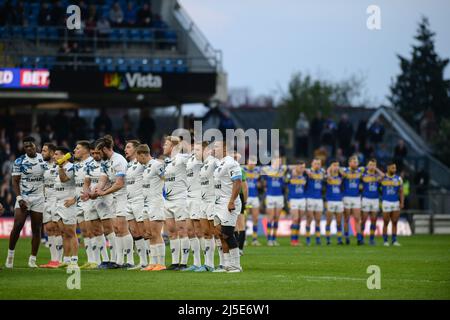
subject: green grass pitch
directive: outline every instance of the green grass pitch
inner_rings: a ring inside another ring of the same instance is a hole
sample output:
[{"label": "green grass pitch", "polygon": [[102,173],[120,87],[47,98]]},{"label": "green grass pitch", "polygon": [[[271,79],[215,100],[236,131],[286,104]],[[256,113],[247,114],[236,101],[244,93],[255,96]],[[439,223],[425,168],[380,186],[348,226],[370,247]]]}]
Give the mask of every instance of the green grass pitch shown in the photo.
[{"label": "green grass pitch", "polygon": [[[21,239],[16,250],[15,270],[0,270],[0,299],[184,299],[360,299],[450,299],[450,236],[414,236],[398,238],[403,247],[383,247],[379,238],[375,247],[366,246],[357,247],[353,238],[351,246],[336,246],[334,238],[332,246],[290,247],[287,239],[281,239],[281,247],[246,247],[242,262],[244,272],[240,274],[192,273],[167,271],[159,272],[146,272],[119,270],[103,270],[81,271],[81,290],[69,290],[65,284],[69,276],[65,270],[31,270],[27,268],[30,240]],[[367,280],[369,276],[366,269],[371,265],[378,265],[381,270],[381,289],[367,289]],[[0,240],[0,261],[3,266],[6,257],[7,247],[7,240]],[[49,256],[49,250],[42,246],[38,258],[38,263],[47,263]],[[80,263],[85,262],[85,256],[83,251],[80,257]]]}]

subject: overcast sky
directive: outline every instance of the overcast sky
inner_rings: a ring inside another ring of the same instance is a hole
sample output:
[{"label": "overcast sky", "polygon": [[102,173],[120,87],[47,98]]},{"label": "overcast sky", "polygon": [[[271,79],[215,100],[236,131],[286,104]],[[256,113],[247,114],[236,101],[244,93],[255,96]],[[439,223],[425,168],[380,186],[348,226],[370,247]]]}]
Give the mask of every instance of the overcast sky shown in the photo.
[{"label": "overcast sky", "polygon": [[[450,57],[450,0],[317,0],[311,1],[291,0],[179,0],[215,48],[223,50],[224,66],[228,74],[229,87],[249,87],[253,95],[270,94],[281,88],[285,88],[293,72],[297,71],[308,72],[323,79],[338,81],[353,74],[362,75],[366,78],[366,96],[374,105],[387,104],[386,96],[389,92],[390,81],[399,71],[397,54],[409,56],[413,40],[421,14],[429,18],[432,30],[436,32],[436,51],[442,57]],[[381,30],[369,31],[365,23],[369,16],[366,12],[367,7],[372,4],[379,6],[381,10]],[[450,67],[446,68],[446,77],[450,78]]]}]

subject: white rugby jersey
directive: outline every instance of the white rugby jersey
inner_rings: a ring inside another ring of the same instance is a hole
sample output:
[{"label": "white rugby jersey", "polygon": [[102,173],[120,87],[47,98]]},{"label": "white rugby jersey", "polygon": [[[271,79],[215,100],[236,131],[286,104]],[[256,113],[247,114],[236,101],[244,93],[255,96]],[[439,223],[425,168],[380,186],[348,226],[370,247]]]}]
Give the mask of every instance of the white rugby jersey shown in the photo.
[{"label": "white rugby jersey", "polygon": [[55,180],[55,185],[54,187],[56,199],[61,200],[72,198],[76,196],[75,192],[74,169],[74,165],[69,162],[64,165],[65,172],[66,170],[66,175],[70,178],[69,180],[65,182],[61,182],[59,174],[59,166],[58,168],[58,172],[57,176]]},{"label": "white rugby jersey", "polygon": [[143,179],[142,175],[145,167],[141,165],[137,160],[133,160],[128,163],[125,180],[128,199],[132,199],[138,197],[143,197],[142,183]]},{"label": "white rugby jersey", "polygon": [[[105,173],[102,174],[105,175],[109,178],[111,184],[115,183],[117,177],[124,177],[125,179],[128,164],[125,158],[121,155],[115,152],[114,152],[111,158],[105,161]],[[112,194],[115,196],[126,195],[127,191],[125,186]]]},{"label": "white rugby jersey", "polygon": [[191,199],[196,199],[201,200],[201,189],[199,172],[203,164],[202,161],[197,159],[195,155],[191,155],[188,160],[186,164],[186,168],[187,184],[188,185],[187,192],[187,197]]},{"label": "white rugby jersey", "polygon": [[75,184],[76,190],[75,191],[77,196],[81,196],[81,192],[83,191],[84,180],[87,174],[89,164],[93,161],[93,157],[88,157],[87,159],[78,162],[73,165],[74,170],[74,174]]},{"label": "white rugby jersey", "polygon": [[155,159],[151,159],[144,167],[143,176],[143,189],[144,195],[148,201],[152,202],[158,200],[163,200],[164,176],[164,163]]},{"label": "white rugby jersey", "polygon": [[[90,181],[90,189],[92,192],[98,183],[101,176],[105,174],[107,170],[107,166],[105,161],[97,161],[93,160],[87,164],[87,168],[86,177],[88,177]],[[106,186],[110,185],[108,184],[108,182]]]},{"label": "white rugby jersey", "polygon": [[167,158],[165,161],[165,183],[166,199],[170,201],[180,199],[184,199],[188,196],[186,195],[187,189],[186,164],[190,154],[183,154],[179,153],[172,158]]},{"label": "white rugby jersey", "polygon": [[205,160],[200,170],[199,175],[201,187],[201,194],[202,200],[207,202],[211,202],[215,201],[214,180],[214,171],[218,163],[218,159],[210,155]]},{"label": "white rugby jersey", "polygon": [[240,166],[231,156],[227,156],[220,160],[214,172],[214,182],[215,190],[216,202],[227,202],[231,198],[232,192],[232,187],[235,180],[242,179],[242,174]]},{"label": "white rugby jersey", "polygon": [[46,166],[41,154],[37,152],[36,157],[32,158],[28,157],[26,154],[21,156],[15,160],[12,170],[12,176],[21,176],[20,186],[21,196],[44,196],[44,186],[43,182],[44,178],[44,173]]},{"label": "white rugby jersey", "polygon": [[56,197],[54,188],[55,184],[55,180],[58,175],[58,166],[56,163],[52,163],[46,162],[46,169],[44,173],[44,189],[45,197],[46,201],[57,198]]}]

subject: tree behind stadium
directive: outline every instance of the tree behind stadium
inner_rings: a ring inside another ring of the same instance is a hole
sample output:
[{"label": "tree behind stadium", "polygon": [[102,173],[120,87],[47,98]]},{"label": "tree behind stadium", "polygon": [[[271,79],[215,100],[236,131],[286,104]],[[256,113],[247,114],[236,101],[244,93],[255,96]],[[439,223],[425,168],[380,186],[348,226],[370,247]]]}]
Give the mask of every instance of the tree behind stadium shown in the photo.
[{"label": "tree behind stadium", "polygon": [[435,33],[429,29],[429,22],[426,17],[422,17],[415,38],[420,43],[412,46],[412,58],[408,59],[400,55],[397,55],[400,61],[401,72],[396,78],[390,88],[391,94],[388,98],[392,104],[400,113],[414,128],[418,129],[421,120],[427,110],[431,110],[437,118],[450,118],[450,100],[449,96],[450,88],[450,81],[444,78],[444,71],[450,59],[442,59],[436,54],[434,46],[434,39]]}]

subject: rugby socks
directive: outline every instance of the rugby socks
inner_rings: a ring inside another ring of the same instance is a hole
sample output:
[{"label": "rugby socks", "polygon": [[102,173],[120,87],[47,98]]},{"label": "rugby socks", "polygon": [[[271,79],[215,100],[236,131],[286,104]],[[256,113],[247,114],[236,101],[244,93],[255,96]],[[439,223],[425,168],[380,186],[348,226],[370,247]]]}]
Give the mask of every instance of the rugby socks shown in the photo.
[{"label": "rugby socks", "polygon": [[157,263],[161,265],[165,265],[165,252],[166,252],[165,248],[165,244],[164,242],[156,245],[155,245],[157,253]]},{"label": "rugby socks", "polygon": [[151,245],[150,243],[150,253],[151,257],[150,262],[151,265],[159,263],[158,262],[158,256],[159,252],[157,250],[157,245]]},{"label": "rugby socks", "polygon": [[331,235],[330,227],[329,225],[325,227],[326,235],[326,239],[328,245],[331,241],[331,239],[330,235]]},{"label": "rugby socks", "polygon": [[214,256],[215,242],[213,238],[209,239],[205,239],[205,265],[213,268],[214,266]]},{"label": "rugby socks", "polygon": [[199,267],[201,266],[200,246],[200,242],[198,238],[196,237],[189,239],[190,244],[190,248],[192,252],[193,256],[193,265]]},{"label": "rugby socks", "polygon": [[272,240],[275,241],[276,241],[277,232],[278,226],[278,221],[276,221],[272,223]]},{"label": "rugby socks", "polygon": [[350,232],[346,231],[344,232],[344,236],[346,240],[346,242],[349,242],[349,233]]},{"label": "rugby socks", "polygon": [[254,224],[252,228],[252,240],[255,241],[258,239],[258,225],[256,224]]},{"label": "rugby socks", "polygon": [[246,238],[246,231],[244,230],[245,231],[240,231],[238,237],[239,249],[242,250],[243,250]]},{"label": "rugby socks", "polygon": [[337,237],[338,243],[341,243],[342,241],[342,226],[337,226]]},{"label": "rugby socks", "polygon": [[97,237],[92,237],[91,239],[90,237],[91,253],[92,262],[98,265],[100,262],[100,255],[99,246],[97,246]]},{"label": "rugby socks", "polygon": [[272,222],[270,221],[268,222],[267,223],[267,237],[268,241],[272,241]]},{"label": "rugby socks", "polygon": [[88,263],[92,263],[93,261],[92,257],[92,253],[91,238],[85,237],[83,243],[84,241],[84,244],[88,261]]},{"label": "rugby socks", "polygon": [[105,236],[103,235],[95,237],[97,238],[97,243],[98,249],[101,255],[101,261],[105,262],[109,262],[110,261],[107,249],[106,240]]},{"label": "rugby socks", "polygon": [[117,237],[119,236],[115,237],[115,244],[116,258],[115,263],[121,266],[124,264],[124,252],[123,237]]},{"label": "rugby socks", "polygon": [[385,243],[388,242],[388,235],[387,234],[383,234],[383,240]]},{"label": "rugby socks", "polygon": [[189,256],[190,248],[190,241],[188,237],[187,236],[180,239],[181,255],[181,260],[180,264],[185,265],[187,265],[188,260]]},{"label": "rugby socks", "polygon": [[320,244],[321,240],[320,235],[321,237],[320,230],[320,226],[316,226],[315,229],[315,234],[316,244]]},{"label": "rugby socks", "polygon": [[79,265],[78,264],[78,256],[72,256],[70,259],[70,263],[73,264]]},{"label": "rugby socks", "polygon": [[56,242],[55,236],[48,236],[48,243],[51,256],[51,261],[58,261],[58,253],[55,242]]},{"label": "rugby socks", "polygon": [[139,256],[140,262],[139,261],[140,266],[145,266],[148,264],[147,253],[146,241],[141,237],[140,238],[136,238],[134,242]]},{"label": "rugby socks", "polygon": [[225,266],[225,259],[222,246],[221,241],[220,239],[215,239],[216,246],[218,250],[219,254],[219,265],[224,266]]},{"label": "rugby socks", "polygon": [[109,243],[110,253],[110,260],[111,262],[115,262],[117,261],[117,257],[116,253],[117,249],[116,244],[116,237],[114,232],[110,233],[111,234],[106,235],[106,237]]},{"label": "rugby socks", "polygon": [[392,243],[398,242],[397,241],[397,235],[396,234],[392,234]]},{"label": "rugby socks", "polygon": [[310,243],[310,226],[306,226],[306,244],[309,245]]},{"label": "rugby socks", "polygon": [[300,225],[298,224],[293,224],[295,223],[291,224],[291,242],[298,242],[299,237],[299,233]]},{"label": "rugby socks", "polygon": [[135,263],[134,262],[133,242],[133,236],[132,238],[131,234],[127,234],[126,236],[122,237],[123,249],[125,256],[126,254],[127,259],[127,263],[133,265],[133,267]]},{"label": "rugby socks", "polygon": [[63,258],[63,263],[66,264],[70,264],[71,260],[71,257],[65,256]]},{"label": "rugby socks", "polygon": [[375,237],[376,225],[376,223],[371,223],[370,226],[370,241],[374,241]]},{"label": "rugby socks", "polygon": [[357,241],[359,242],[363,240],[363,238],[362,233],[357,233]]},{"label": "rugby socks", "polygon": [[240,257],[239,248],[233,248],[235,249],[230,249],[229,253],[230,261],[229,265],[232,266],[239,268],[240,268]]},{"label": "rugby socks", "polygon": [[174,264],[178,265],[180,262],[180,240],[179,238],[175,238],[177,239],[170,240],[170,247],[172,256],[172,260],[171,263]]},{"label": "rugby socks", "polygon": [[225,253],[223,254],[224,256],[224,265],[222,265],[226,268],[230,266],[232,264],[230,263],[231,261],[230,253]]}]

